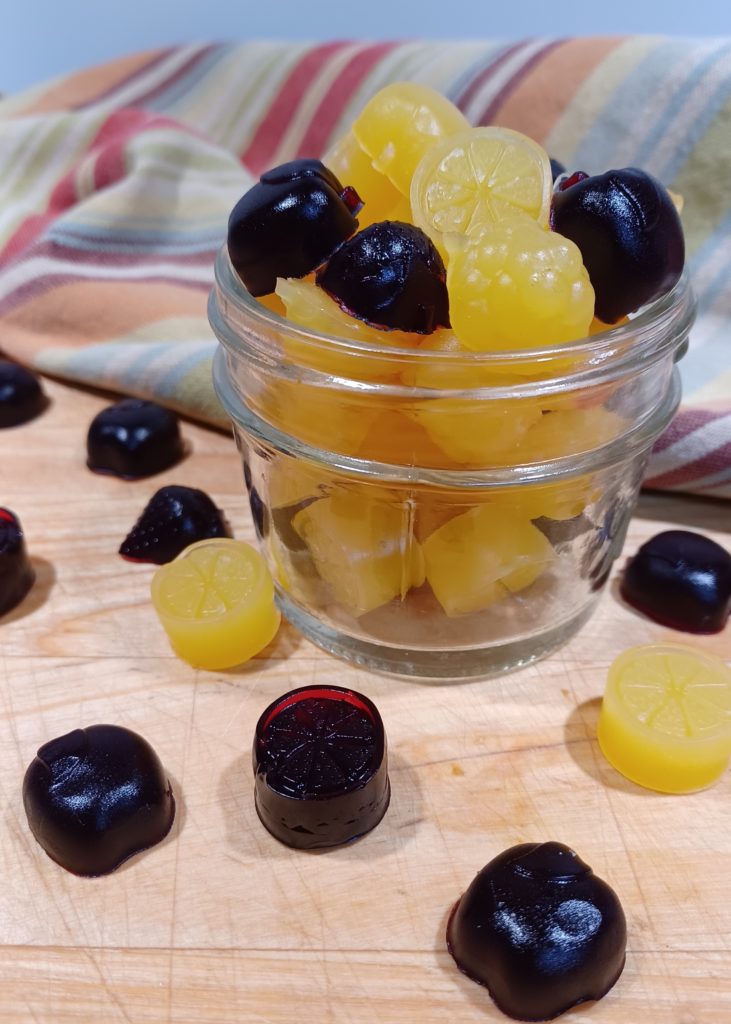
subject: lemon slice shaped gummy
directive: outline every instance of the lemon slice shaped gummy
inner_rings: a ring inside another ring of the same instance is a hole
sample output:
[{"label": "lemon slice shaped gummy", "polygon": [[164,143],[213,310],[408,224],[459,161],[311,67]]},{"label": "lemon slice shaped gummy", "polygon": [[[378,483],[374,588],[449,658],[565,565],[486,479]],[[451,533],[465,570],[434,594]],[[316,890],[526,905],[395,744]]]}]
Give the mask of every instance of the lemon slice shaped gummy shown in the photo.
[{"label": "lemon slice shaped gummy", "polygon": [[439,244],[449,235],[466,235],[477,226],[527,216],[548,228],[552,182],[549,157],[540,145],[521,133],[506,128],[488,126],[471,129],[452,136],[430,148],[418,164],[412,180],[410,196],[414,223]]},{"label": "lemon slice shaped gummy", "polygon": [[731,670],[722,661],[702,651],[676,644],[656,644],[626,650],[611,666],[598,726],[598,740],[603,753],[614,767],[631,780],[648,788],[674,793],[689,792],[703,788],[717,779],[725,769],[731,755]]},{"label": "lemon slice shaped gummy", "polygon": [[188,547],[173,561],[160,567],[153,577],[151,588],[152,601],[175,653],[184,660],[197,667],[213,670],[228,668],[246,661],[265,647],[275,635],[280,623],[280,614],[274,603],[274,589],[271,576],[260,554],[251,546],[243,542],[225,538],[200,541]]}]

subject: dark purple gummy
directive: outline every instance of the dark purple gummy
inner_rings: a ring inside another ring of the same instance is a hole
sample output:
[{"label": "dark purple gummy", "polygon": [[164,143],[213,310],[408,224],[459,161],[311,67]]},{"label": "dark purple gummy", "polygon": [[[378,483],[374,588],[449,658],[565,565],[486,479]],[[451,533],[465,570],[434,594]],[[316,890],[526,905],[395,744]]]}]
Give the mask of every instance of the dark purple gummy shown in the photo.
[{"label": "dark purple gummy", "polygon": [[555,182],[559,175],[564,174],[566,170],[565,166],[558,160],[554,158],[550,158],[550,163],[553,181]]},{"label": "dark purple gummy", "polygon": [[87,466],[95,472],[106,473],[126,479],[138,479],[163,471],[180,461],[185,453],[177,416],[170,410],[152,402],[136,399],[125,399],[106,408],[95,416],[89,428],[87,438]]},{"label": "dark purple gummy", "polygon": [[396,221],[385,221],[372,224],[341,246],[318,272],[316,282],[350,314],[376,327],[428,334],[442,326],[449,326],[449,303],[446,282],[446,273],[442,258],[427,235],[417,227]]},{"label": "dark purple gummy", "polygon": [[37,376],[25,368],[6,360],[0,360],[0,428],[12,427],[30,421],[41,413],[48,406],[48,401]]},{"label": "dark purple gummy", "polygon": [[621,596],[628,603],[657,622],[675,629],[698,634],[716,633],[723,629],[731,613],[731,555],[720,545],[708,538],[690,531],[670,530],[658,534],[641,546],[625,567],[620,587]]},{"label": "dark purple gummy", "polygon": [[573,241],[579,248],[596,295],[595,314],[603,322],[612,323],[671,290],[680,278],[684,264],[684,239],[680,219],[670,196],[662,184],[645,172],[632,167],[584,178],[571,184],[571,178],[553,193],[551,225],[554,230]]},{"label": "dark purple gummy", "polygon": [[461,971],[488,989],[495,1003],[505,1014],[517,1020],[536,1021],[550,1020],[577,1004],[603,997],[620,977],[625,961],[626,925],[623,909],[615,893],[568,846],[555,842],[519,844],[498,855],[480,871],[451,914],[447,931],[447,946]]},{"label": "dark purple gummy", "polygon": [[35,574],[27,553],[24,536],[20,522],[15,514],[8,509],[0,508],[0,615],[7,613],[21,602],[35,582]]},{"label": "dark purple gummy", "polygon": [[160,842],[172,827],[175,811],[175,803],[170,783],[154,750],[146,740],[130,730],[112,725],[96,725],[83,729],[78,729],[44,744],[26,771],[23,786],[23,800],[30,828],[35,838],[50,857],[67,870],[80,876],[96,876],[110,873],[131,856]]},{"label": "dark purple gummy", "polygon": [[168,563],[192,543],[205,539],[231,536],[231,529],[223,513],[216,506],[207,494],[201,490],[179,485],[172,485],[159,489],[150,500],[135,525],[120,546],[119,553],[129,560],[159,564]]},{"label": "dark purple gummy", "polygon": [[271,834],[286,845],[301,849],[315,849],[343,844],[373,829],[386,813],[390,797],[385,734],[379,711],[368,698],[354,691],[334,686],[301,687],[280,697],[265,710],[257,723],[253,748],[253,764],[255,776],[255,805],[261,821]]},{"label": "dark purple gummy", "polygon": [[252,296],[262,296],[274,291],[277,277],[301,278],[316,269],[348,238],[356,231],[358,224],[355,214],[362,204],[353,189],[344,189],[335,176],[318,161],[308,159],[290,162],[265,172],[259,181],[238,202],[231,213],[228,224],[228,250],[232,265]]}]

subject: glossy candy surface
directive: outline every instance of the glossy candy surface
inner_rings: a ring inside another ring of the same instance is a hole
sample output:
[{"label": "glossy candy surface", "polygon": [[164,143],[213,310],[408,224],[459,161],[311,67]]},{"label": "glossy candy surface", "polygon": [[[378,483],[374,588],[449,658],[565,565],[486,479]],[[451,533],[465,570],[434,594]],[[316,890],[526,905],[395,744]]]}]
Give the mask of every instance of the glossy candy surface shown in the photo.
[{"label": "glossy candy surface", "polygon": [[290,162],[270,170],[239,201],[231,212],[228,225],[228,250],[232,264],[252,296],[264,296],[274,291],[277,277],[303,277],[323,263],[342,242],[355,232],[358,223],[355,215],[362,204],[356,193],[343,187],[333,174],[317,160],[305,159]]},{"label": "glossy candy surface", "polygon": [[172,411],[152,402],[136,399],[125,399],[102,410],[93,419],[87,435],[87,464],[93,471],[110,474],[126,479],[137,479],[157,473],[177,463],[183,456],[185,451],[179,428],[178,418]]},{"label": "glossy candy surface", "polygon": [[21,524],[16,515],[8,509],[0,508],[0,615],[7,613],[20,603],[34,584],[35,574],[28,556]]},{"label": "glossy candy surface", "polygon": [[502,127],[488,126],[470,129],[446,139],[426,152],[414,173],[410,188],[410,197],[414,220],[437,244],[445,243],[448,249],[450,236],[465,237],[481,226],[493,226],[504,220],[527,219],[544,228],[548,226],[552,180],[549,159],[542,147],[523,134]]},{"label": "glossy candy surface", "polygon": [[533,219],[521,218],[475,229],[463,244],[450,253],[447,276],[453,331],[466,348],[479,351],[529,349],[557,345],[584,337],[592,320],[594,305],[594,293],[577,245],[557,233],[544,230]]},{"label": "glossy candy surface", "polygon": [[373,224],[342,245],[317,275],[317,283],[347,311],[370,324],[427,335],[439,327],[449,325],[449,302],[446,283],[446,271],[441,257],[428,237],[412,225],[394,221],[384,221]]},{"label": "glossy candy surface", "polygon": [[716,781],[726,769],[731,755],[731,670],[719,659],[702,651],[676,644],[655,644],[628,649],[617,658],[610,668],[599,720],[597,734],[600,748],[611,765],[632,781],[644,787],[668,793],[684,793],[702,789]]},{"label": "glossy candy surface", "polygon": [[451,914],[447,932],[447,945],[462,973],[486,987],[500,1010],[517,1020],[538,1021],[552,1019],[580,1002],[602,998],[616,982],[625,964],[626,926],[623,910],[615,892],[589,868],[568,846],[555,842],[519,844],[498,855],[480,871]]},{"label": "glossy candy surface", "polygon": [[335,686],[298,688],[280,697],[265,710],[257,723],[253,748],[256,810],[264,826],[280,841],[295,848],[312,849],[345,843],[374,828],[386,812],[390,797],[390,786],[387,771],[386,739],[380,715],[374,704],[360,693]]},{"label": "glossy candy surface", "polygon": [[48,400],[36,375],[25,368],[9,361],[0,359],[0,428],[12,427],[26,422],[38,416],[47,406]]},{"label": "glossy candy surface", "polygon": [[654,620],[675,629],[693,633],[713,633],[724,629],[731,611],[731,555],[717,543],[699,534],[682,530],[670,530],[658,534],[641,546],[625,567],[621,583],[621,594],[625,601]]},{"label": "glossy candy surface", "polygon": [[29,825],[35,838],[52,859],[74,874],[85,876],[103,875],[113,871],[129,857],[160,842],[170,830],[175,815],[175,802],[170,783],[154,750],[146,740],[130,730],[112,725],[96,725],[83,729],[78,729],[44,744],[26,771],[23,786],[23,799]]},{"label": "glossy candy surface", "polygon": [[646,172],[633,168],[624,168],[589,177],[573,175],[554,193],[551,216],[552,228],[578,245],[596,294],[595,315],[605,323],[611,324],[672,289],[680,277],[684,263],[684,241],[681,223],[671,197],[662,184]]},{"label": "glossy candy surface", "polygon": [[248,544],[228,538],[217,538],[198,542],[188,547],[177,557],[156,572],[151,585],[152,602],[175,653],[189,664],[209,670],[222,670],[245,662],[269,644],[279,628],[281,616],[274,603],[273,582],[261,554]]},{"label": "glossy candy surface", "polygon": [[369,100],[353,123],[352,131],[361,148],[370,158],[375,169],[387,177],[404,196],[408,196],[411,182],[416,167],[424,155],[438,140],[452,135],[469,127],[466,117],[444,96],[423,84],[410,82],[397,82],[385,87]]},{"label": "glossy candy surface", "polygon": [[119,553],[129,560],[162,564],[170,561],[193,542],[209,538],[231,536],[230,527],[223,514],[202,490],[178,485],[171,485],[159,489],[150,500],[132,529],[120,546]]}]

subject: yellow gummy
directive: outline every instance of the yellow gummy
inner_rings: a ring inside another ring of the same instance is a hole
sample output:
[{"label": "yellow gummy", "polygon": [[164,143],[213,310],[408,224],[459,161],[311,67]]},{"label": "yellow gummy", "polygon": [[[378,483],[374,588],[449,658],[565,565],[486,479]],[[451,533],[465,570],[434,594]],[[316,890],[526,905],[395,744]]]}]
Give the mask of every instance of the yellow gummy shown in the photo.
[{"label": "yellow gummy", "polygon": [[436,141],[468,128],[469,124],[463,114],[446,98],[427,86],[411,82],[398,82],[384,87],[369,101],[353,123],[352,131],[360,146],[369,156],[375,169],[385,175],[404,196],[409,196],[412,177],[419,162]]},{"label": "yellow gummy", "polygon": [[[594,292],[577,246],[570,240],[553,231],[545,231],[533,220],[522,218],[476,228],[465,241],[450,252],[447,274],[452,329],[464,346],[475,351],[529,350],[551,347],[584,338],[592,321],[594,305]],[[560,372],[555,359],[551,365],[556,372]],[[571,369],[571,360],[563,372]]]},{"label": "yellow gummy", "polygon": [[226,538],[199,541],[188,547],[175,559],[157,570],[151,584],[152,602],[173,649],[180,658],[196,667],[211,670],[221,670],[243,663],[267,646],[279,628],[280,614],[274,603],[274,591],[272,579],[261,555],[247,543]]},{"label": "yellow gummy", "polygon": [[639,785],[666,793],[687,793],[704,788],[717,780],[727,767],[731,753],[731,670],[719,659],[702,651],[676,644],[657,644],[632,648],[622,653],[610,668],[598,725],[598,741],[604,756],[618,771]]},{"label": "yellow gummy", "polygon": [[292,525],[307,545],[319,575],[330,587],[334,600],[355,616],[367,613],[397,598],[403,598],[410,588],[420,586],[424,581],[424,561],[421,547],[413,535],[412,517],[406,506],[373,499],[366,489],[352,492],[339,492],[309,505],[295,516]]},{"label": "yellow gummy", "polygon": [[430,148],[423,157],[413,175],[410,198],[414,223],[421,228],[438,244],[450,235],[466,236],[481,226],[493,226],[502,220],[523,216],[544,228],[548,227],[552,178],[548,154],[532,139],[516,131],[495,126],[468,129]]},{"label": "yellow gummy", "polygon": [[[390,219],[402,219],[396,215],[396,209],[401,207],[403,196],[387,177],[376,170],[366,152],[362,149],[353,133],[349,132],[338,140],[323,158],[323,162],[336,176],[343,185],[353,187],[365,205],[357,215],[360,230],[375,222]],[[409,206],[409,220],[411,215]]]},{"label": "yellow gummy", "polygon": [[554,560],[554,552],[549,542],[519,509],[486,504],[452,518],[433,532],[423,544],[427,580],[447,615],[453,617],[481,610],[531,585]]}]

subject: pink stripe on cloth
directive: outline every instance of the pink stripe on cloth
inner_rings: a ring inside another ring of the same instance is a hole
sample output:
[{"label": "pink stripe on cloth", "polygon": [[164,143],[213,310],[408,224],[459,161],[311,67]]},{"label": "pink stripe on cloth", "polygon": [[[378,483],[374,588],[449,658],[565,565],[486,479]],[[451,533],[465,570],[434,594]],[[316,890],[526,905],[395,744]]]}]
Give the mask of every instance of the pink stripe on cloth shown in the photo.
[{"label": "pink stripe on cloth", "polygon": [[658,453],[683,439],[693,432],[718,418],[726,416],[726,412],[717,412],[700,408],[690,408],[679,412],[669,426],[655,444],[652,453]]},{"label": "pink stripe on cloth", "polygon": [[456,99],[456,104],[460,109],[465,110],[482,85],[497,73],[501,67],[526,44],[522,42],[509,47],[493,60],[470,82]]},{"label": "pink stripe on cloth", "polygon": [[557,40],[549,43],[529,58],[511,77],[493,98],[478,119],[477,123],[481,125],[488,125],[492,122],[500,108],[522,81],[550,54],[564,44],[565,40]]},{"label": "pink stripe on cloth", "polygon": [[295,112],[303,101],[310,85],[330,58],[344,49],[347,44],[341,40],[309,49],[291,72],[261,119],[258,127],[249,145],[242,155],[241,160],[253,173],[258,174],[266,168]]},{"label": "pink stripe on cloth", "polygon": [[323,153],[335,125],[357,88],[379,62],[395,48],[396,43],[381,43],[369,47],[355,54],[337,76],[330,89],[316,110],[297,148],[296,157],[318,156]]}]

